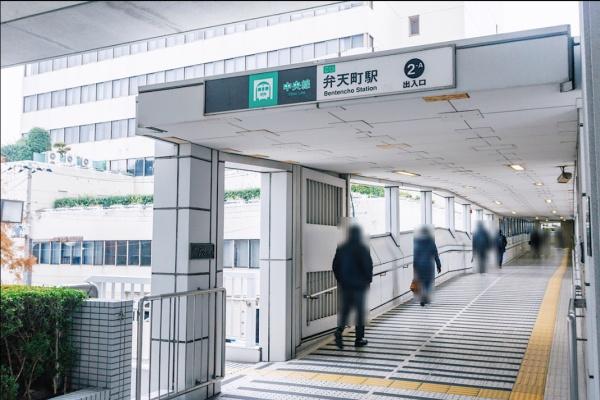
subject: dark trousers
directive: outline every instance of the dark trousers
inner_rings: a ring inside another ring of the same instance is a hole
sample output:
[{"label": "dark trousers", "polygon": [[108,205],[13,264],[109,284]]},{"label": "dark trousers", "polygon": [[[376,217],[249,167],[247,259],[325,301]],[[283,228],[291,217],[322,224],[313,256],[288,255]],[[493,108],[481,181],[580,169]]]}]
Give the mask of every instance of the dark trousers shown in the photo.
[{"label": "dark trousers", "polygon": [[338,322],[338,326],[337,330],[340,335],[346,326],[350,312],[354,309],[356,313],[356,340],[360,340],[364,337],[365,317],[364,303],[366,290],[362,289],[341,289],[341,299],[342,303],[340,309],[340,316]]},{"label": "dark trousers", "polygon": [[497,253],[498,259],[498,266],[502,266],[503,262],[503,258],[504,250],[499,249]]}]

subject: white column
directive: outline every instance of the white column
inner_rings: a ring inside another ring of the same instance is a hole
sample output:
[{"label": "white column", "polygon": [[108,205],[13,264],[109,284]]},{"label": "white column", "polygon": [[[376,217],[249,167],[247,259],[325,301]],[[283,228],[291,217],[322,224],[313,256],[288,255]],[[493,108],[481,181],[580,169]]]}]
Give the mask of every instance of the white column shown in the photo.
[{"label": "white column", "polygon": [[463,207],[463,224],[465,231],[469,234],[471,234],[472,230],[471,223],[471,205],[469,204],[464,204]]},{"label": "white column", "polygon": [[421,224],[432,224],[432,191],[421,191],[420,195],[421,203]]},{"label": "white column", "polygon": [[400,230],[400,222],[399,217],[400,213],[399,206],[399,187],[385,187],[384,191],[385,195],[385,211],[386,215],[385,219],[386,225],[386,231],[391,233],[394,238],[398,237]]},{"label": "white column", "polygon": [[453,197],[447,197],[445,198],[446,202],[446,224],[449,230],[453,232],[455,231],[455,198]]},{"label": "white column", "polygon": [[[162,294],[223,287],[222,268],[224,186],[224,163],[220,161],[218,151],[191,144],[173,145],[157,141],[155,159],[151,294]],[[153,304],[151,341],[152,345],[152,363],[150,373],[151,389],[156,390],[176,386],[181,390],[220,376],[224,362],[222,348],[224,342],[223,319],[219,302],[206,296],[193,301],[187,300],[167,301]],[[213,384],[188,394],[198,399],[209,398],[220,391],[220,384]],[[206,248],[214,247],[214,256],[192,257],[191,248],[199,244]]]},{"label": "white column", "polygon": [[292,255],[292,173],[288,172],[262,173],[261,188],[261,201],[260,278],[260,340],[263,361],[284,361],[292,358],[293,348],[292,325],[293,317],[292,306],[293,284]]}]

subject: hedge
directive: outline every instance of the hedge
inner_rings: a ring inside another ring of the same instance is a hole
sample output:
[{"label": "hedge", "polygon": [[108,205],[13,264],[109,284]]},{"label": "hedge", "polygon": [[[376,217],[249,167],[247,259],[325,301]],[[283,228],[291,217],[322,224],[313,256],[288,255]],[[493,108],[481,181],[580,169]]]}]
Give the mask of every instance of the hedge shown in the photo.
[{"label": "hedge", "polygon": [[47,398],[66,391],[68,384],[66,377],[74,358],[74,350],[69,341],[68,334],[71,327],[73,313],[86,296],[82,291],[66,288],[49,288],[8,285],[0,287],[0,319],[2,327],[0,334],[1,345],[0,358],[0,389],[2,393],[2,399],[35,398]]},{"label": "hedge", "polygon": [[98,196],[94,197],[90,196],[85,196],[73,198],[62,198],[54,200],[54,208],[83,207],[97,206],[108,207],[115,205],[149,204],[153,204],[153,195],[123,195],[119,196]]},{"label": "hedge", "polygon": [[248,189],[238,190],[225,191],[225,200],[237,200],[241,199],[247,202],[251,200],[260,198],[260,192],[261,194],[260,188],[252,188]]}]

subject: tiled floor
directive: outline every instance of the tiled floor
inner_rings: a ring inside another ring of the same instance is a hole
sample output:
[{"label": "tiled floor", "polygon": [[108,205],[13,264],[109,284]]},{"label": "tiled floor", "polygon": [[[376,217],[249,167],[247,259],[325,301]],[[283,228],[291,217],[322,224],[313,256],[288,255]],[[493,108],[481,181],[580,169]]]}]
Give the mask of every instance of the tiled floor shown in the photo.
[{"label": "tiled floor", "polygon": [[[538,261],[523,259],[513,265],[484,274],[468,274],[452,280],[438,289],[432,305],[423,308],[415,303],[403,304],[374,319],[367,328],[368,347],[358,349],[353,348],[353,332],[348,332],[345,338],[345,349],[339,350],[330,342],[304,357],[287,362],[263,364],[263,367],[245,369],[237,375],[229,376],[223,383],[221,399],[436,399],[510,398],[534,326],[551,277],[562,260],[563,252],[556,251],[549,259]],[[560,375],[562,349],[557,349],[554,355],[553,373]],[[561,378],[554,387],[549,381],[550,391],[559,397],[564,384]],[[564,333],[557,329],[558,341],[564,340]]]}]

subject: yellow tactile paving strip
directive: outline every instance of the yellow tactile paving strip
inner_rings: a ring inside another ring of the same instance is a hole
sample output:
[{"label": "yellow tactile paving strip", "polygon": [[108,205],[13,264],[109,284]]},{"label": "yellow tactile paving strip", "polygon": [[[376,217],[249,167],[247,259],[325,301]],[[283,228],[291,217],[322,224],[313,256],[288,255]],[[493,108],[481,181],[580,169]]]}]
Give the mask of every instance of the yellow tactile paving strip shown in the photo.
[{"label": "yellow tactile paving strip", "polygon": [[547,373],[554,333],[561,283],[568,266],[569,254],[568,251],[564,256],[560,266],[550,279],[521,365],[518,375],[509,400],[543,400],[545,390]]},{"label": "yellow tactile paving strip", "polygon": [[559,267],[549,280],[527,348],[515,383],[511,391],[505,390],[485,389],[477,387],[439,384],[395,379],[377,378],[367,378],[353,375],[277,370],[249,370],[249,374],[276,378],[302,379],[314,381],[333,382],[389,388],[467,396],[478,398],[509,400],[543,400],[547,373],[556,319],[561,283],[568,266],[569,254],[566,253]]}]

